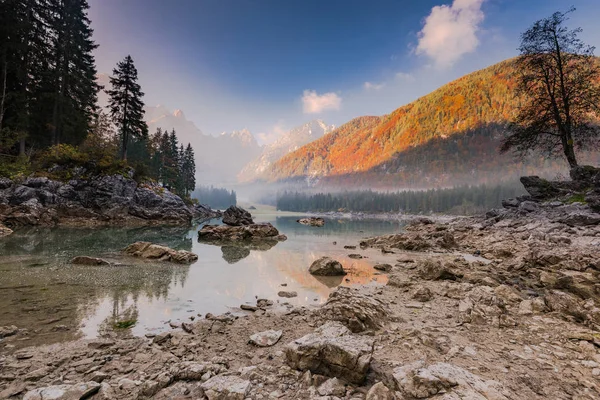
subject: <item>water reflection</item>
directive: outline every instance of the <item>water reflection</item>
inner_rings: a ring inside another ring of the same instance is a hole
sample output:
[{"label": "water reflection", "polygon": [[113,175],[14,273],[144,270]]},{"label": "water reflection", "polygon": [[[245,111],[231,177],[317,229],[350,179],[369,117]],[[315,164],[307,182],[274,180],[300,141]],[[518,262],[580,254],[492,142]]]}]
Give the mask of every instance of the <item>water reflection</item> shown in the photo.
[{"label": "water reflection", "polygon": [[[324,302],[333,287],[340,285],[385,283],[386,275],[375,275],[372,266],[385,256],[375,250],[366,250],[361,253],[368,258],[354,260],[347,257],[350,251],[343,249],[343,244],[356,244],[364,236],[397,232],[403,224],[380,221],[329,221],[320,229],[295,223],[296,218],[270,218],[263,216],[261,222],[271,222],[288,237],[287,241],[265,246],[241,247],[233,245],[217,246],[198,243],[196,239],[198,227],[103,228],[99,229],[77,228],[36,228],[18,231],[0,241],[0,325],[13,325],[28,329],[28,334],[0,342],[0,352],[5,342],[18,347],[31,344],[55,342],[114,333],[115,328],[141,335],[147,332],[165,329],[169,320],[185,320],[197,314],[224,312],[243,303],[255,301],[256,296],[277,300],[277,294],[285,283],[287,290],[298,291],[298,298],[284,300],[296,304],[316,304]],[[122,256],[121,249],[133,242],[142,240],[153,242],[198,253],[200,260],[189,266],[152,262]],[[308,274],[308,265],[325,254],[339,260],[349,272],[346,277],[318,278]],[[101,257],[113,262],[114,266],[73,266],[68,261],[77,255]]]}]

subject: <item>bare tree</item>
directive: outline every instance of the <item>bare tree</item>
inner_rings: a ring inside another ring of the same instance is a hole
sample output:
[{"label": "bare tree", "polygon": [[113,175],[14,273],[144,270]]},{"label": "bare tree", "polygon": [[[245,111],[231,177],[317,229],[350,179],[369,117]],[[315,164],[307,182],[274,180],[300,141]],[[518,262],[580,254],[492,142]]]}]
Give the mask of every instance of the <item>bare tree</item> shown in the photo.
[{"label": "bare tree", "polygon": [[578,165],[575,150],[585,149],[594,144],[600,135],[598,123],[598,114],[600,103],[600,64],[594,54],[595,48],[584,43],[578,38],[581,28],[570,30],[564,25],[568,19],[568,15],[576,9],[572,8],[565,13],[557,12],[550,17],[538,21],[521,36],[520,55],[516,62],[520,76],[518,80],[517,93],[521,102],[520,108],[500,149],[501,153],[513,150],[523,157],[532,150],[540,150],[550,156],[564,155],[571,168]]}]

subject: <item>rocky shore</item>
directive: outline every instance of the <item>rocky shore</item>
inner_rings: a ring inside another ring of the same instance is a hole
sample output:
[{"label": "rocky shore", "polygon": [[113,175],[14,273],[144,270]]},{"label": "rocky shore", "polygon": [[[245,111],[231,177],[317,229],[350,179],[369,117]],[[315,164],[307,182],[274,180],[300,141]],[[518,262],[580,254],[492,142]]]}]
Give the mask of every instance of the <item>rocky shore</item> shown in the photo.
[{"label": "rocky shore", "polygon": [[31,177],[18,182],[0,178],[0,222],[10,228],[39,225],[44,226],[67,225],[81,226],[102,225],[189,224],[193,218],[205,219],[219,216],[221,214],[203,206],[187,206],[180,197],[153,183],[138,183],[133,178],[120,175],[112,175],[86,179],[73,179],[67,182],[54,181],[45,177]]},{"label": "rocky shore", "polygon": [[[0,398],[31,399],[322,399],[445,399],[598,399],[600,395],[600,216],[589,204],[571,201],[579,195],[569,191],[549,200],[531,197],[507,200],[502,209],[489,211],[485,216],[439,221],[419,218],[402,233],[364,239],[358,245],[380,249],[390,260],[384,269],[390,275],[387,286],[339,287],[322,307],[298,307],[261,298],[247,315],[209,315],[182,323],[178,329],[148,337],[112,337],[11,351],[7,348],[0,349]],[[5,326],[1,331],[8,343],[21,333]]]}]

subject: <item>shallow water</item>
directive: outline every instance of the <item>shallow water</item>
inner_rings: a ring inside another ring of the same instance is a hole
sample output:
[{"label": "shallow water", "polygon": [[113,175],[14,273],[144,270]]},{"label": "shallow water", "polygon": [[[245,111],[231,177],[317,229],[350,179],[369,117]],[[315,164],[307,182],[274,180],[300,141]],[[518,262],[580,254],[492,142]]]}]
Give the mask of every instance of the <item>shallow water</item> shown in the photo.
[{"label": "shallow water", "polygon": [[[200,227],[89,228],[37,228],[18,231],[0,241],[0,325],[15,325],[28,331],[11,340],[9,344],[19,347],[27,345],[55,342],[83,337],[92,338],[120,331],[141,335],[168,329],[168,322],[189,321],[190,317],[208,313],[219,314],[227,311],[240,312],[239,307],[242,303],[255,304],[257,297],[295,304],[319,304],[324,302],[332,289],[337,285],[382,284],[386,282],[386,275],[376,275],[372,265],[390,259],[376,250],[346,250],[343,245],[357,245],[361,238],[402,231],[403,221],[359,220],[327,220],[325,227],[310,227],[296,223],[297,217],[268,215],[258,215],[257,222],[272,222],[289,239],[268,250],[249,250],[198,243],[197,232]],[[199,255],[199,261],[189,266],[150,262],[123,256],[119,251],[130,243],[143,240],[191,251]],[[316,278],[307,272],[312,261],[325,255],[338,259],[350,273],[345,278]],[[112,266],[75,266],[68,263],[76,254],[101,257],[117,264]],[[276,294],[281,290],[298,292],[298,297],[290,299],[280,298]],[[367,258],[357,260],[346,256],[356,252]]]}]

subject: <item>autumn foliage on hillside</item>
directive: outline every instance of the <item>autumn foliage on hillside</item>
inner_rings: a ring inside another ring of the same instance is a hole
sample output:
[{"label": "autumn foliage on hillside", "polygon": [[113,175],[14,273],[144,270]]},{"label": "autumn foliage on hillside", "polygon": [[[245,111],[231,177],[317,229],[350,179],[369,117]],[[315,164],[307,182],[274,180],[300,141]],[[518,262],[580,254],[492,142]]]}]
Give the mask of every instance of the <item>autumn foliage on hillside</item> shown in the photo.
[{"label": "autumn foliage on hillside", "polygon": [[[512,117],[518,102],[513,93],[517,74],[514,60],[508,60],[485,69],[475,72],[450,83],[425,96],[382,117],[362,117],[353,120],[327,135],[282,158],[267,171],[265,178],[272,181],[310,176],[327,176],[354,175],[368,171],[383,172],[382,166],[401,158],[404,151],[424,145],[434,139],[442,139],[477,132],[481,128],[494,127],[494,132],[498,132]],[[444,164],[442,160],[431,154],[432,161]],[[479,149],[495,153],[496,149]],[[445,157],[449,152],[441,151]],[[490,140],[482,140],[488,145]]]}]

